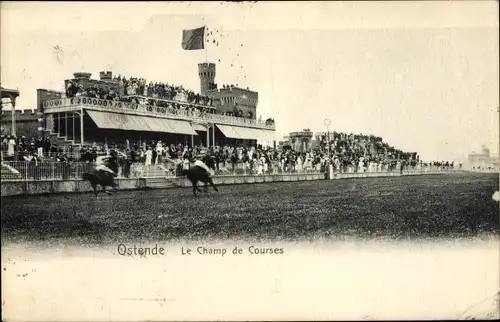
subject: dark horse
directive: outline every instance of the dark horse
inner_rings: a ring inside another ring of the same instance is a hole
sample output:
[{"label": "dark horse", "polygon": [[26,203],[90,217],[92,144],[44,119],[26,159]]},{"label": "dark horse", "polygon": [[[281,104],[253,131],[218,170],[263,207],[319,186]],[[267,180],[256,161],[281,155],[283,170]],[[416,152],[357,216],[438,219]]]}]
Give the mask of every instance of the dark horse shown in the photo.
[{"label": "dark horse", "polygon": [[110,173],[105,171],[93,169],[90,173],[84,173],[82,176],[83,179],[90,182],[94,192],[95,196],[97,196],[97,187],[99,184],[107,195],[111,194],[105,187],[112,187],[116,191],[119,185],[115,181],[114,176]]},{"label": "dark horse", "polygon": [[[209,174],[205,169],[198,166],[193,166],[187,170],[183,170],[183,175],[185,175],[192,184],[193,188],[193,193],[195,197],[197,196],[196,191],[201,192],[197,185],[199,181],[205,183],[204,187],[204,191],[208,193],[208,183],[218,192],[217,188],[214,184]],[[212,158],[206,156],[202,160],[209,168],[215,170],[215,164]]]},{"label": "dark horse", "polygon": [[[109,172],[102,170],[98,170],[94,167],[91,172],[82,174],[82,178],[90,182],[94,192],[95,196],[97,196],[97,186],[100,185],[105,193],[109,195],[112,194],[106,190],[106,187],[111,187],[114,191],[118,190],[118,185],[115,181],[115,175]],[[117,174],[118,170],[116,159],[107,163],[107,166]]]}]

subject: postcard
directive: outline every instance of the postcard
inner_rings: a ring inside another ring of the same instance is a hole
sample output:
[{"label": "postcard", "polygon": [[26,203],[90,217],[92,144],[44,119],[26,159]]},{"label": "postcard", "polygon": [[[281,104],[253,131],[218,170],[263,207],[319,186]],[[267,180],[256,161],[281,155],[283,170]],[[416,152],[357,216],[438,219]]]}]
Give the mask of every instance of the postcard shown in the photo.
[{"label": "postcard", "polygon": [[81,2],[1,2],[1,166],[2,315],[3,321],[178,321],[500,319],[499,112],[499,42],[498,1],[294,2]]}]

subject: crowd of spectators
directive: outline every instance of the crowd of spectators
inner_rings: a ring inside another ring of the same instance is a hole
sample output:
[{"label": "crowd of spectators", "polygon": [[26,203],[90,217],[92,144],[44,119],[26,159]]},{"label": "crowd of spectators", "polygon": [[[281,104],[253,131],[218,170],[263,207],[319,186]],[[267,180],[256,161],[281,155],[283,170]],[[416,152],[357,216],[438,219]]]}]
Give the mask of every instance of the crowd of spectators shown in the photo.
[{"label": "crowd of spectators", "polygon": [[[148,82],[143,78],[129,78],[118,76],[113,77],[113,83],[105,82],[97,82],[91,83],[86,87],[73,80],[68,82],[66,89],[66,97],[85,97],[103,99],[113,101],[131,102],[142,105],[168,108],[175,112],[187,108],[180,103],[187,103],[191,105],[191,110],[207,113],[215,113],[213,98],[201,95],[183,87],[160,82]],[[252,119],[256,117],[250,112],[245,112],[235,106],[233,110],[225,112],[224,115],[236,117]]]},{"label": "crowd of spectators", "polygon": [[296,151],[289,147],[278,149],[267,146],[235,146],[225,145],[206,148],[202,146],[189,147],[182,144],[171,144],[160,141],[123,142],[97,143],[81,146],[59,146],[41,138],[16,138],[12,136],[2,136],[2,159],[17,161],[49,161],[94,163],[99,155],[108,155],[112,149],[119,153],[119,165],[122,175],[129,176],[132,164],[146,165],[160,165],[175,172],[192,163],[200,153],[207,154],[214,158],[218,174],[228,174],[243,171],[247,173],[264,174],[268,173],[325,171],[331,164],[335,172],[362,172],[401,171],[405,169],[417,169],[427,167],[450,169],[454,168],[454,163],[442,161],[422,162],[416,153],[406,153],[385,143],[379,137],[338,133],[333,133],[331,139],[323,141],[313,149],[305,152]]},{"label": "crowd of spectators", "polygon": [[[253,173],[261,174],[273,172],[294,172],[323,171],[331,164],[337,172],[393,171],[405,168],[414,169],[425,167],[436,167],[450,169],[454,167],[454,163],[445,161],[428,163],[420,161],[418,156],[414,153],[405,153],[389,146],[377,138],[373,138],[375,142],[382,142],[373,153],[365,145],[359,143],[364,141],[356,139],[352,136],[343,135],[330,142],[329,148],[319,146],[307,152],[296,151],[290,148],[280,150],[267,146],[234,146],[226,145],[206,148],[202,146],[187,147],[182,144],[170,144],[160,141],[141,142],[132,144],[127,141],[120,145],[114,143],[109,146],[95,144],[91,147],[87,147],[81,150],[81,162],[92,162],[99,153],[109,153],[110,148],[120,151],[124,163],[150,165],[161,165],[172,168],[179,165],[192,163],[200,153],[207,154],[213,157],[219,172],[235,172],[238,168]],[[384,154],[377,154],[382,150]]]},{"label": "crowd of spectators", "polygon": [[419,164],[419,156],[415,153],[409,153],[396,149],[383,141],[381,137],[377,137],[372,135],[352,134],[332,132],[329,138],[325,138],[321,143],[322,147],[327,151],[329,159],[339,168],[344,168],[350,166],[356,168],[364,168],[369,167],[369,164],[377,164],[378,168],[382,166],[395,167],[398,162],[408,166],[415,167]]},{"label": "crowd of spectators", "polygon": [[20,138],[2,135],[2,155],[12,160],[23,160],[24,155],[36,155],[39,159],[54,158],[64,155],[71,161],[92,162],[98,155],[108,154],[111,149],[118,150],[134,163],[143,163],[147,165],[165,163],[165,160],[193,159],[202,150],[215,158],[217,164],[226,162],[231,164],[244,163],[251,167],[253,163],[263,162],[268,164],[274,162],[282,164],[282,169],[304,169],[315,168],[319,164],[333,164],[340,172],[348,167],[355,168],[367,168],[371,162],[379,165],[394,166],[399,162],[412,167],[419,165],[428,166],[453,166],[453,162],[438,161],[427,163],[421,162],[417,153],[406,153],[390,146],[379,137],[337,133],[333,133],[330,141],[319,144],[316,148],[306,152],[295,151],[290,147],[280,150],[269,147],[257,146],[250,147],[242,146],[217,146],[206,149],[201,146],[189,147],[182,144],[170,144],[160,141],[144,141],[131,143],[127,140],[121,143],[95,143],[81,147],[53,145],[48,138],[44,140],[40,137],[27,139],[24,135]]},{"label": "crowd of spectators", "polygon": [[54,151],[55,147],[51,143],[49,139],[44,140],[40,137],[36,138],[32,137],[29,139],[24,136],[18,137],[11,135],[1,135],[1,142],[2,159],[7,160],[18,161],[22,161],[26,160],[26,158],[30,159],[34,157],[43,158],[44,154],[47,154]]},{"label": "crowd of spectators", "polygon": [[[1,135],[1,157],[2,161],[23,161],[42,162],[77,162],[81,161],[79,150],[78,146],[66,145],[60,145],[51,142],[49,138],[33,137],[28,138],[25,136],[18,137],[11,135]],[[102,154],[105,152],[101,151],[98,153]]]},{"label": "crowd of spectators", "polygon": [[[130,96],[140,96],[163,100],[176,101],[207,106],[213,106],[213,99],[201,95],[183,87],[160,82],[148,82],[143,78],[129,78],[118,76],[113,77],[114,84],[110,85],[108,82],[99,82],[92,84],[85,88],[81,85],[74,81],[69,81],[66,90],[66,97],[84,96],[92,98],[97,98],[109,100],[123,100]],[[152,102],[151,99],[148,104]]]}]

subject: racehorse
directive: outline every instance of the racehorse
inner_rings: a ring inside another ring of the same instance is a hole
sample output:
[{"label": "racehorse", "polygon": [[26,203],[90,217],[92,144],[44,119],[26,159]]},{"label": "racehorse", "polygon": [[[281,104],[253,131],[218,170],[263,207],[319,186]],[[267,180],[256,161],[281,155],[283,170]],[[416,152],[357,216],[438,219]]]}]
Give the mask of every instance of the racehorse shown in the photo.
[{"label": "racehorse", "polygon": [[[197,185],[199,181],[204,183],[204,190],[207,194],[208,190],[208,183],[214,188],[214,190],[218,192],[217,188],[214,184],[210,175],[206,170],[198,166],[193,166],[187,170],[183,170],[183,174],[189,179],[192,184],[193,188],[193,193],[195,197],[197,196],[196,191],[201,192]],[[215,171],[215,164],[212,158],[205,156],[202,160],[209,168]]]},{"label": "racehorse", "polygon": [[100,170],[98,168],[94,167],[90,173],[84,173],[82,176],[83,179],[90,182],[94,192],[94,193],[97,198],[97,186],[100,185],[105,193],[109,195],[112,194],[106,190],[106,187],[111,187],[114,191],[118,191],[118,184],[116,183],[114,178],[118,172],[118,168],[117,164],[118,160],[118,155],[116,155],[116,162],[107,163],[110,169],[115,172],[115,176],[111,173],[106,171]]},{"label": "racehorse", "polygon": [[109,195],[111,194],[105,187],[111,187],[116,191],[119,185],[115,182],[114,177],[111,173],[105,171],[101,171],[94,168],[90,173],[84,173],[82,176],[83,179],[89,181],[93,189],[96,198],[98,194],[97,191],[97,186],[100,185],[105,193]]}]

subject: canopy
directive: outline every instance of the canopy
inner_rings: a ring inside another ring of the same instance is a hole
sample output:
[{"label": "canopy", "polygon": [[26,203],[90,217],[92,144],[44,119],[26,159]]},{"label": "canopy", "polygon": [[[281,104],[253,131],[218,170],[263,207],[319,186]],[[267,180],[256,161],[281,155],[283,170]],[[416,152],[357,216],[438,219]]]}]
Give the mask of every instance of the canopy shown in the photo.
[{"label": "canopy", "polygon": [[274,131],[254,128],[242,127],[225,125],[221,125],[217,124],[217,126],[226,137],[238,139],[256,140],[263,141],[274,141]]},{"label": "canopy", "polygon": [[191,126],[188,121],[174,120],[164,118],[150,117],[135,115],[115,113],[87,110],[88,115],[89,115],[99,128],[141,131],[162,132],[191,135],[197,135],[196,131]]}]

